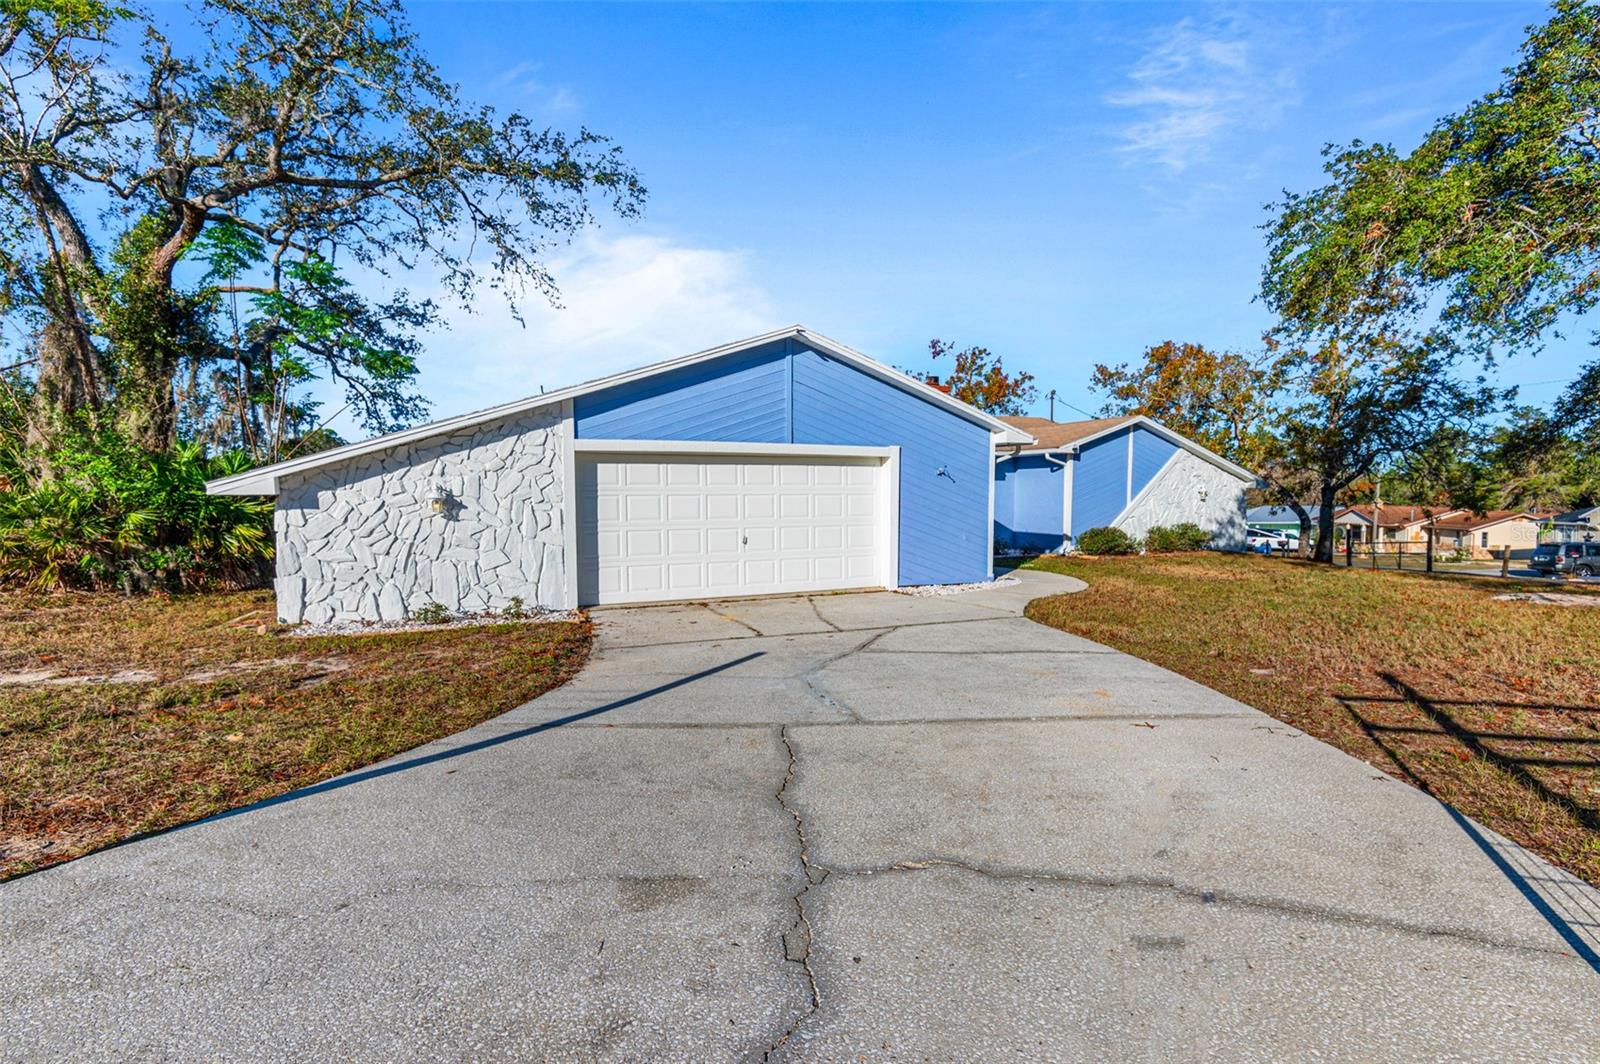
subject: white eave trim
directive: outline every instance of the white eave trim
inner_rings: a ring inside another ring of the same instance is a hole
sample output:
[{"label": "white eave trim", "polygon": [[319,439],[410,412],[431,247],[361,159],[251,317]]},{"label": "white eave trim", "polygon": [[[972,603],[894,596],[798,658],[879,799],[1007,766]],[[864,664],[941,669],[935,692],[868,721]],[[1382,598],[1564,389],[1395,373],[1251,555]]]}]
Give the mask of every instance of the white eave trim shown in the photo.
[{"label": "white eave trim", "polygon": [[1135,415],[1117,424],[1066,444],[1054,447],[1022,447],[1010,453],[1020,455],[1043,454],[1073,454],[1089,443],[1125,430],[1142,426],[1156,435],[1201,458],[1242,480],[1254,484],[1260,484],[1260,478],[1249,470],[1232,462],[1144,415]]},{"label": "white eave trim", "polygon": [[884,460],[890,457],[895,448],[870,446],[700,441],[605,439],[579,439],[574,441],[574,450],[578,455],[595,454],[616,454],[650,456],[667,455],[752,457],[839,458],[852,458]]},{"label": "white eave trim", "polygon": [[799,325],[793,326],[565,388],[437,421],[208,482],[207,494],[276,495],[280,478],[472,426],[567,402],[577,397],[658,374],[662,374],[785,339],[795,339],[820,352],[849,363],[865,373],[908,392],[999,434],[1003,444],[1025,445],[1037,442],[1033,436],[865,355]]}]

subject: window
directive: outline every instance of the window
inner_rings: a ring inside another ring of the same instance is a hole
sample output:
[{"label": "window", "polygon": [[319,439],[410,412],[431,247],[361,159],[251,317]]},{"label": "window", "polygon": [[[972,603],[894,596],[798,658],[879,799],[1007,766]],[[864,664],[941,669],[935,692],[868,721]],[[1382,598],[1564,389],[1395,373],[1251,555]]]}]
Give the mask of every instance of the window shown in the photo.
[{"label": "window", "polygon": [[1485,531],[1481,533],[1481,541],[1480,546],[1484,548],[1489,548],[1489,533]]}]

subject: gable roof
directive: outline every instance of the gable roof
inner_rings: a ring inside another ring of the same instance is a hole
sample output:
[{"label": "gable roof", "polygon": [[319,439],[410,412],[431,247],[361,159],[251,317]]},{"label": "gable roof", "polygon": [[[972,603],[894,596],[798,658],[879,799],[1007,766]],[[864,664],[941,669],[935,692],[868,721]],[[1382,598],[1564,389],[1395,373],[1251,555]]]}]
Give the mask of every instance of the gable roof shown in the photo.
[{"label": "gable roof", "polygon": [[1020,416],[1001,416],[1001,420],[1016,430],[1034,437],[1035,443],[1019,445],[1009,440],[998,441],[996,448],[1004,454],[1037,453],[1052,451],[1075,452],[1078,448],[1097,439],[1129,427],[1141,427],[1245,481],[1255,484],[1259,479],[1255,474],[1144,415],[1125,416],[1060,423],[1043,418]]},{"label": "gable roof", "polygon": [[1549,518],[1552,523],[1564,525],[1600,524],[1600,505],[1561,513]]},{"label": "gable roof", "polygon": [[1474,531],[1518,519],[1536,522],[1542,519],[1532,512],[1513,510],[1501,511],[1488,511],[1480,515],[1476,515],[1463,511],[1434,522],[1432,527],[1446,531]]},{"label": "gable roof", "polygon": [[257,468],[206,483],[207,494],[276,495],[278,479],[409,443],[557,404],[618,385],[746,351],[784,339],[795,339],[815,351],[848,363],[868,374],[1000,435],[1008,443],[1023,445],[1033,443],[1032,435],[844,345],[797,324],[774,331],[571,386],[308,455]]},{"label": "gable roof", "polygon": [[[1466,512],[1459,509],[1446,508],[1435,510],[1425,507],[1385,504],[1378,509],[1378,524],[1380,528],[1404,528],[1431,522],[1436,523],[1454,515]],[[1371,504],[1360,504],[1341,508],[1335,513],[1335,521],[1352,517],[1370,525],[1373,520],[1373,508]]]},{"label": "gable roof", "polygon": [[[1299,518],[1293,509],[1285,505],[1251,507],[1246,514],[1247,523],[1290,521],[1298,522]],[[1312,504],[1304,506],[1311,520],[1315,523],[1321,511],[1320,505]]]}]

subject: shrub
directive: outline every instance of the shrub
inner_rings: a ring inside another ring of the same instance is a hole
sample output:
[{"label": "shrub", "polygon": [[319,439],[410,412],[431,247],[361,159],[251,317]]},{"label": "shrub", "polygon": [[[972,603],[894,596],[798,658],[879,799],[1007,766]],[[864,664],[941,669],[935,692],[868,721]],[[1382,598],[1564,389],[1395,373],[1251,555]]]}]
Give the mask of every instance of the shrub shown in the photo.
[{"label": "shrub", "polygon": [[188,588],[220,583],[242,586],[260,584],[269,574],[273,548],[271,500],[205,494],[205,480],[241,472],[254,463],[242,451],[209,458],[199,443],[184,444],[167,453],[151,454],[108,432],[82,432],[69,437],[43,460],[14,446],[0,446],[0,582],[43,589],[59,587]]},{"label": "shrub", "polygon": [[1076,547],[1081,553],[1100,555],[1118,555],[1135,553],[1138,549],[1138,543],[1125,532],[1120,529],[1111,527],[1098,527],[1087,530],[1076,538]]},{"label": "shrub", "polygon": [[1153,526],[1147,532],[1144,539],[1145,549],[1152,553],[1164,553],[1202,550],[1206,547],[1210,539],[1210,535],[1197,525],[1189,521],[1169,526]]},{"label": "shrub", "polygon": [[452,621],[452,614],[445,606],[436,602],[428,602],[412,611],[412,619],[421,624],[430,625],[444,624]]}]

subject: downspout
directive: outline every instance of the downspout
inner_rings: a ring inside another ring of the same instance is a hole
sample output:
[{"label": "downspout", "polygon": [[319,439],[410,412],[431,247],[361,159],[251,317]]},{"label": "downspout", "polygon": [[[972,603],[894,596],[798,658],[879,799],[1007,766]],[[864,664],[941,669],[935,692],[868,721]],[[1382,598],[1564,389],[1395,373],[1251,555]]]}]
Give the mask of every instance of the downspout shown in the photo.
[{"label": "downspout", "polygon": [[[1056,458],[1050,451],[1044,451],[1043,456],[1046,460],[1063,468],[1063,498],[1062,509],[1063,541],[1060,553],[1066,553],[1073,539],[1071,532],[1071,518],[1073,485],[1072,466],[1069,461]],[[1075,454],[1075,449],[1059,452],[1070,457]]]}]

